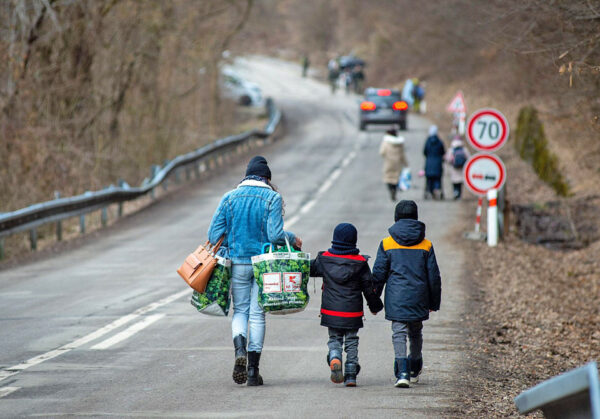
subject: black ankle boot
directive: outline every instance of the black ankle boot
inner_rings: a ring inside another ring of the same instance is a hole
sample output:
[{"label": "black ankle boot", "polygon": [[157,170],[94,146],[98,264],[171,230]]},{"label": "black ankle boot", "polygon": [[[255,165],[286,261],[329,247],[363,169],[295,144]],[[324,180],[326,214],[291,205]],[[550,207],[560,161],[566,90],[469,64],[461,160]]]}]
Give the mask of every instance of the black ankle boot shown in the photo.
[{"label": "black ankle boot", "polygon": [[345,367],[344,381],[344,385],[348,387],[356,387],[357,383],[357,376],[361,369],[359,363],[350,363],[346,362]]},{"label": "black ankle boot", "polygon": [[250,351],[248,354],[248,361],[247,384],[249,386],[256,386],[263,385],[263,380],[259,373],[259,365],[261,353],[260,352]]},{"label": "black ankle boot", "polygon": [[235,360],[234,367],[232,375],[234,382],[238,384],[242,384],[246,383],[247,379],[247,359],[246,342],[246,338],[241,335],[237,335],[233,340],[235,351]]}]

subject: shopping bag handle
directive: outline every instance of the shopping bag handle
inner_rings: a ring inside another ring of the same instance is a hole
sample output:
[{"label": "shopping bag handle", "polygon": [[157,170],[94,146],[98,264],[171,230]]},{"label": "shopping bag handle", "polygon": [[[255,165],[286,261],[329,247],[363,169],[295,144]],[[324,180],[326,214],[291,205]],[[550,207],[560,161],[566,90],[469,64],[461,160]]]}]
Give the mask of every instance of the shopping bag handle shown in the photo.
[{"label": "shopping bag handle", "polygon": [[[264,243],[262,249],[262,253],[271,253],[273,252],[273,247],[272,243]],[[288,252],[288,253],[292,253],[292,248],[290,245],[290,244],[286,234],[285,236],[285,240]],[[269,250],[268,252],[266,250],[268,246]]]}]

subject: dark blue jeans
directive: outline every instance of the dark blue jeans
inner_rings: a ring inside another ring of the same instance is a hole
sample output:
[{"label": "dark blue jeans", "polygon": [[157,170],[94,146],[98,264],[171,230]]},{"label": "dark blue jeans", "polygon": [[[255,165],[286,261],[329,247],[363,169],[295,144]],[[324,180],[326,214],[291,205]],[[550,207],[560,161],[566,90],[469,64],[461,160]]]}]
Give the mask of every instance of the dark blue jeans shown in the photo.
[{"label": "dark blue jeans", "polygon": [[441,190],[441,177],[429,177],[429,175],[426,179],[426,190],[432,195],[434,190]]},{"label": "dark blue jeans", "polygon": [[358,364],[358,348],[359,338],[357,334],[359,329],[339,329],[330,327],[328,328],[329,334],[329,338],[328,345],[330,356],[334,356],[342,358],[342,347],[344,346],[346,353],[346,364],[353,363]]}]

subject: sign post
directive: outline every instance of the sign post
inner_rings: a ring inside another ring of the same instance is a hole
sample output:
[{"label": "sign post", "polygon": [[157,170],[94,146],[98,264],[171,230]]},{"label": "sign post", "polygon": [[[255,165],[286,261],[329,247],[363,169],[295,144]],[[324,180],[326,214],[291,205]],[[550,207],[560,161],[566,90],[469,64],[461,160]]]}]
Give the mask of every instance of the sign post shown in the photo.
[{"label": "sign post", "polygon": [[[467,138],[472,147],[480,151],[467,162],[463,170],[463,178],[468,190],[481,197],[488,195],[488,232],[488,246],[496,246],[498,238],[498,225],[499,221],[497,203],[498,192],[504,185],[506,178],[506,169],[501,159],[495,155],[490,153],[499,149],[506,143],[510,131],[508,121],[500,111],[490,108],[478,109],[472,114],[467,123]],[[466,234],[468,238],[481,239],[480,235],[476,231],[471,234]]]}]

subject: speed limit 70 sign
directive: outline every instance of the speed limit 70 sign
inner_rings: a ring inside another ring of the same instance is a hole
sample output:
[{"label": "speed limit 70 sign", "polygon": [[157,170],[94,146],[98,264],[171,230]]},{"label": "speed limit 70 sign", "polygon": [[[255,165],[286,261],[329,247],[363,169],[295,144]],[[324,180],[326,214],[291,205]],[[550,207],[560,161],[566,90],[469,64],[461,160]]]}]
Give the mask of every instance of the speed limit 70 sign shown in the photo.
[{"label": "speed limit 70 sign", "polygon": [[503,114],[497,110],[493,109],[480,109],[470,116],[467,126],[467,137],[471,145],[476,149],[481,151],[490,152],[497,150],[502,147],[507,140],[509,135],[509,125]]}]

